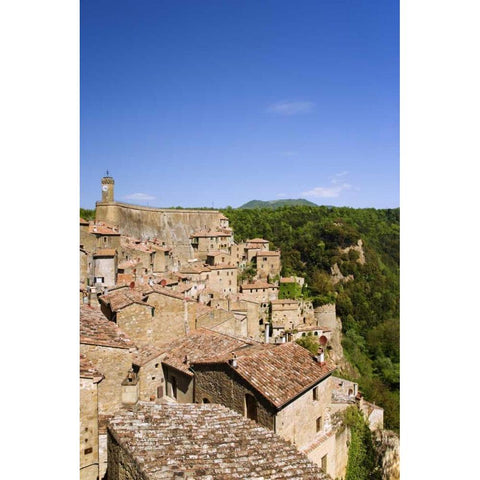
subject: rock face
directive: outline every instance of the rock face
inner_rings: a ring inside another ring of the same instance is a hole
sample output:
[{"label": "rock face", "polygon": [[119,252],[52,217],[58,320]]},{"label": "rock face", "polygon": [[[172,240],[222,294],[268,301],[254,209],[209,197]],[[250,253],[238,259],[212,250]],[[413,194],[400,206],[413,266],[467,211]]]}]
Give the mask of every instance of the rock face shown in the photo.
[{"label": "rock face", "polygon": [[343,254],[344,253],[347,253],[352,250],[356,251],[359,253],[359,257],[357,261],[359,264],[363,265],[366,263],[365,254],[363,248],[363,242],[360,238],[355,246],[353,245],[341,250]]},{"label": "rock face", "polygon": [[377,430],[373,436],[374,445],[380,457],[380,462],[382,469],[382,478],[385,480],[400,480],[400,443],[398,435],[394,432],[389,430]]}]

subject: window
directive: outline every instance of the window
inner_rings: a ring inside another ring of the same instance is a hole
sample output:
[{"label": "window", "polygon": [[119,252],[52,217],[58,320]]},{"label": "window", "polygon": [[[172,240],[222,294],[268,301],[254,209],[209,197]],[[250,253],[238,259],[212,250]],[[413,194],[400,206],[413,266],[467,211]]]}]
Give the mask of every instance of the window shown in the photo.
[{"label": "window", "polygon": [[245,416],[248,418],[252,420],[257,421],[257,408],[256,399],[251,395],[246,393],[245,398]]},{"label": "window", "polygon": [[203,398],[202,402],[205,404],[209,403],[211,402],[207,399],[209,398]]},{"label": "window", "polygon": [[322,418],[321,416],[317,418],[316,423],[316,431],[318,432],[322,430],[323,428],[323,423]]},{"label": "window", "polygon": [[312,390],[313,396],[313,400],[316,401],[318,400],[318,387],[316,387]]}]

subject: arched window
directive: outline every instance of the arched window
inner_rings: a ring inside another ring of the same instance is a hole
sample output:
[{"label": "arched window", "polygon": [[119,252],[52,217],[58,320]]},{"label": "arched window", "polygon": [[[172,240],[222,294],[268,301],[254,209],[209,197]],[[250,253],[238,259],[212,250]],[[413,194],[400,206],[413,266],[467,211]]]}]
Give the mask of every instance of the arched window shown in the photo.
[{"label": "arched window", "polygon": [[210,403],[209,399],[207,398],[203,398],[202,402],[205,404]]},{"label": "arched window", "polygon": [[249,394],[245,394],[245,416],[250,419],[256,421],[257,421],[257,403],[255,397]]}]

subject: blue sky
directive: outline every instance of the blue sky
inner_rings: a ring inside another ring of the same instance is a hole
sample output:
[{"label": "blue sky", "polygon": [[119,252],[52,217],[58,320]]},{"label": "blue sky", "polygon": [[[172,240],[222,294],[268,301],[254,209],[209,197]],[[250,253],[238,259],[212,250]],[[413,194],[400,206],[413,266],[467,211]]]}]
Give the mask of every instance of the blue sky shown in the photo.
[{"label": "blue sky", "polygon": [[297,1],[203,0],[145,0],[139,1],[81,0],[80,53],[80,206],[92,209],[101,196],[100,180],[108,168],[115,180],[115,200],[153,206],[236,206],[253,199],[305,198],[319,204],[358,207],[393,208],[399,206],[399,16],[397,0],[301,0]]}]

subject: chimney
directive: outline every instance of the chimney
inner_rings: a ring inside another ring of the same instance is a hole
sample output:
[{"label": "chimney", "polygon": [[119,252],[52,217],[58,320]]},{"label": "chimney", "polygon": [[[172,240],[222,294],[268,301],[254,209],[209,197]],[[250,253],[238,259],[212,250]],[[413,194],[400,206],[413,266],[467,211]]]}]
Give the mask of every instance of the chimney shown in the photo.
[{"label": "chimney", "polygon": [[269,343],[269,329],[270,325],[271,324],[267,323],[265,325],[265,343]]},{"label": "chimney", "polygon": [[233,351],[232,353],[232,357],[229,361],[229,363],[233,368],[237,368],[237,357],[235,353]]}]

